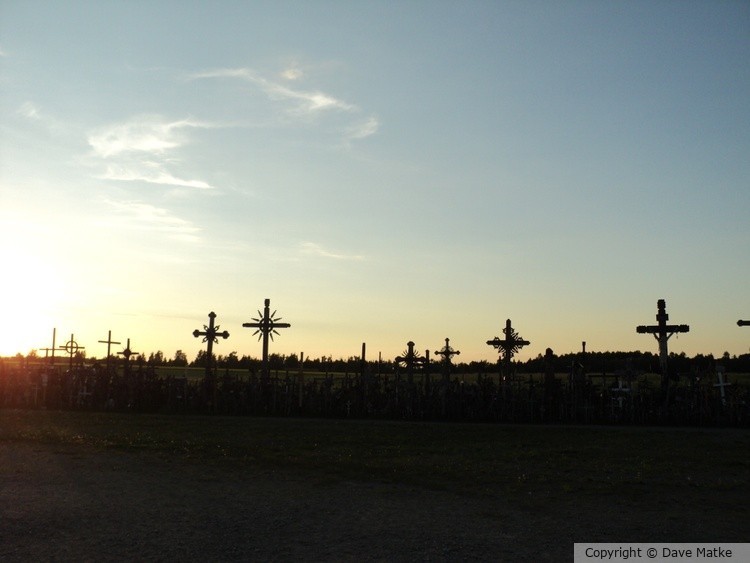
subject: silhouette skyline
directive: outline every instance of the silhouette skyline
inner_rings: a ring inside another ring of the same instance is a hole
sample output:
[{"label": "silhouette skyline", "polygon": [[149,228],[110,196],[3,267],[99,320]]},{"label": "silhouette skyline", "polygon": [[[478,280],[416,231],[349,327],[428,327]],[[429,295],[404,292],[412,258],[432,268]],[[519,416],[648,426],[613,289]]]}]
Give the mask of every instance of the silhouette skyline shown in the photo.
[{"label": "silhouette skyline", "polygon": [[111,330],[117,341],[130,337],[141,351],[185,352],[192,359],[205,344],[188,334],[213,310],[232,334],[222,351],[257,354],[252,338],[239,338],[239,329],[267,295],[295,325],[272,345],[273,353],[349,357],[366,341],[372,354],[395,358],[410,340],[434,351],[449,335],[464,361],[497,359],[487,342],[509,317],[531,343],[517,351],[516,360],[535,358],[549,347],[561,353],[587,342],[591,350],[651,350],[653,344],[632,329],[653,316],[653,301],[663,296],[692,330],[670,340],[670,348],[688,354],[744,354],[750,349],[750,336],[735,321],[750,316],[750,228],[750,167],[750,45],[747,3],[637,3],[631,4],[481,3],[468,10],[458,3],[352,4],[332,10],[288,4],[199,3],[182,10],[160,0],[134,5],[67,2],[44,8],[21,2],[4,4],[0,21],[0,59],[3,94],[0,101],[0,256],[3,272],[1,356],[48,347],[51,329],[74,335],[92,356],[105,353],[95,345]]}]

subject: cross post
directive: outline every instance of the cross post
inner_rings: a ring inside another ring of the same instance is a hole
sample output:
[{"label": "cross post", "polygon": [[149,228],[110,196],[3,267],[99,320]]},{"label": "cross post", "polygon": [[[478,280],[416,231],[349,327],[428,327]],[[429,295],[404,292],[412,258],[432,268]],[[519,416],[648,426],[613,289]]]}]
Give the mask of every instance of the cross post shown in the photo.
[{"label": "cross post", "polygon": [[124,370],[125,374],[128,374],[130,370],[130,357],[134,355],[139,355],[139,353],[132,351],[130,347],[130,340],[128,337],[127,342],[125,349],[118,353],[118,355],[122,355],[124,359]]},{"label": "cross post", "polygon": [[689,326],[684,324],[680,325],[667,325],[669,317],[666,311],[666,304],[664,299],[658,299],[657,304],[658,311],[656,316],[657,324],[648,326],[641,325],[636,328],[638,334],[653,334],[659,344],[659,351],[660,363],[662,374],[662,387],[666,389],[669,381],[667,359],[668,361],[668,347],[667,342],[672,335],[678,333],[685,333],[689,332]]},{"label": "cross post", "polygon": [[401,356],[396,357],[395,361],[397,365],[403,364],[406,368],[407,372],[408,382],[413,384],[413,376],[415,367],[422,366],[426,364],[426,358],[418,355],[418,354],[414,349],[415,344],[412,340],[407,343],[407,351]]},{"label": "cross post", "polygon": [[74,339],[74,335],[72,332],[70,339],[65,345],[61,347],[61,350],[65,350],[69,355],[69,369],[72,374],[73,368],[73,361],[74,355],[85,348],[78,345],[78,344]]},{"label": "cross post", "polygon": [[443,356],[441,361],[443,369],[444,382],[449,380],[452,363],[451,360],[452,356],[456,355],[460,355],[460,351],[455,350],[450,346],[449,342],[450,342],[449,338],[445,338],[445,344],[443,348],[439,350],[434,352],[436,355]]},{"label": "cross post", "polygon": [[488,341],[486,343],[498,349],[502,358],[503,362],[504,375],[509,377],[512,358],[521,348],[530,344],[530,341],[525,340],[519,336],[517,332],[512,328],[511,319],[506,319],[506,328],[502,330],[506,337],[502,340],[498,337]]},{"label": "cross post", "polygon": [[270,298],[264,299],[264,311],[262,315],[258,310],[258,318],[252,318],[253,322],[246,322],[241,325],[246,328],[255,328],[256,330],[253,335],[258,334],[263,343],[262,354],[262,368],[264,377],[269,379],[270,375],[268,357],[268,348],[269,338],[273,341],[273,334],[279,334],[276,329],[281,328],[288,328],[292,325],[288,323],[280,323],[281,317],[276,318],[276,311],[270,314]]},{"label": "cross post", "polygon": [[107,359],[106,363],[107,367],[107,372],[110,373],[110,353],[112,344],[121,344],[121,342],[111,341],[111,329],[108,332],[108,338],[106,341],[100,340],[99,343],[107,343]]},{"label": "cross post", "polygon": [[731,383],[724,381],[724,370],[723,366],[717,366],[717,373],[718,383],[714,384],[713,387],[719,388],[721,397],[722,405],[726,405],[725,387],[731,386]]},{"label": "cross post", "polygon": [[207,358],[205,370],[206,379],[211,379],[212,373],[211,367],[213,356],[212,354],[213,344],[218,342],[218,338],[220,335],[223,339],[227,339],[229,335],[228,331],[219,332],[220,326],[214,324],[216,313],[212,311],[208,314],[209,320],[209,326],[203,325],[204,330],[200,332],[197,328],[193,332],[193,336],[196,337],[203,336],[203,342],[207,342]]}]

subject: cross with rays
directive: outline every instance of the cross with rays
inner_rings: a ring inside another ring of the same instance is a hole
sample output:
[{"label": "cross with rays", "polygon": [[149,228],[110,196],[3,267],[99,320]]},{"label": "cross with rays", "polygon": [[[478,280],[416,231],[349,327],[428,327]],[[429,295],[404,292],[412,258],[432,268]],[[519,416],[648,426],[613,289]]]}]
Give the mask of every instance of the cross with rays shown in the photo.
[{"label": "cross with rays", "polygon": [[246,328],[255,328],[256,330],[252,335],[259,335],[258,340],[262,340],[263,344],[262,361],[264,377],[269,377],[270,373],[268,363],[268,341],[273,339],[274,334],[279,334],[277,328],[288,328],[292,325],[288,323],[280,323],[281,317],[276,317],[276,311],[270,312],[270,298],[264,299],[264,313],[258,312],[258,318],[252,318],[252,322],[243,323],[242,326]]},{"label": "cross with rays", "polygon": [[409,384],[413,382],[413,375],[415,367],[426,366],[428,361],[426,357],[420,356],[414,350],[415,343],[412,341],[407,342],[407,351],[401,356],[396,357],[395,361],[398,366],[402,364],[406,367]]},{"label": "cross with rays", "polygon": [[509,377],[512,358],[521,348],[530,344],[530,342],[521,338],[518,334],[512,327],[510,319],[506,319],[506,328],[502,330],[506,337],[502,340],[498,337],[485,342],[499,350],[502,357],[504,368],[504,375]]}]

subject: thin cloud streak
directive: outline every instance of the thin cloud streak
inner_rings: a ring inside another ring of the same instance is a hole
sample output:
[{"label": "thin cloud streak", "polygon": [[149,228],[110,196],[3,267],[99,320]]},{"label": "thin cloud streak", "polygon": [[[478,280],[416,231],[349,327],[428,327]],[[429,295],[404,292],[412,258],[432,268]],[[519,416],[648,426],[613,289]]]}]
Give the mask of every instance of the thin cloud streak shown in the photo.
[{"label": "thin cloud streak", "polygon": [[329,251],[317,244],[312,242],[302,242],[301,246],[303,254],[338,260],[342,260],[361,261],[365,259],[364,256],[358,255],[349,255],[337,254]]},{"label": "thin cloud streak", "polygon": [[215,125],[190,119],[167,121],[159,116],[138,116],[130,120],[101,128],[89,134],[88,141],[93,150],[93,156],[106,164],[104,172],[97,175],[100,179],[120,181],[137,181],[155,184],[200,189],[212,189],[211,185],[202,180],[180,178],[168,169],[167,164],[174,161],[167,158],[167,154],[177,150],[188,142],[181,130],[193,128],[211,128]]},{"label": "thin cloud streak", "polygon": [[[353,111],[358,110],[356,106],[319,91],[308,91],[296,90],[279,83],[266,79],[249,68],[224,68],[191,74],[188,78],[192,80],[218,78],[238,78],[258,85],[271,99],[284,99],[300,102],[292,113],[311,114],[324,110],[334,109],[345,111]],[[292,69],[288,69],[282,76],[290,80],[298,79],[302,75]]]}]

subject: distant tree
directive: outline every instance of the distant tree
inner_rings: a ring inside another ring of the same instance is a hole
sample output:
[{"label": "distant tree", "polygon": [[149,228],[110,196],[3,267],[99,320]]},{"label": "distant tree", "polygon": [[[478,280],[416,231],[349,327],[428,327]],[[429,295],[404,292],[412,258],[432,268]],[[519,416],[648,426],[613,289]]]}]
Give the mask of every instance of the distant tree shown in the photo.
[{"label": "distant tree", "polygon": [[171,365],[178,367],[184,367],[188,365],[188,361],[187,356],[182,350],[177,350],[175,353],[174,358],[171,362]]}]

